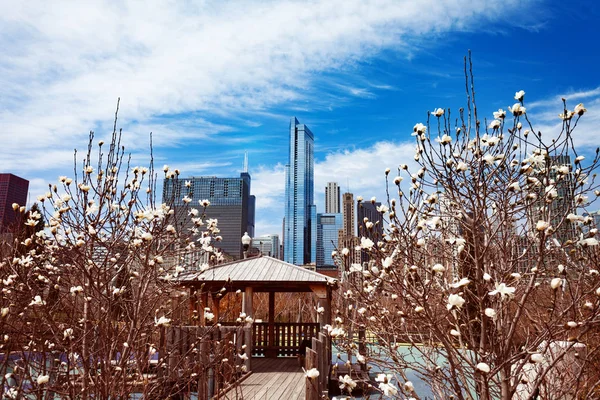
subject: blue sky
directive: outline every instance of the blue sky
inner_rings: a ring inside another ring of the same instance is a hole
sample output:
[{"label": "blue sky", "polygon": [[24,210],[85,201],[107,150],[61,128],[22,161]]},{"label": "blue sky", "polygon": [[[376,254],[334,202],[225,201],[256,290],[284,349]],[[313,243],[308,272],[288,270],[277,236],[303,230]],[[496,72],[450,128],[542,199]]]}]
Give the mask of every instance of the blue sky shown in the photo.
[{"label": "blue sky", "polygon": [[0,89],[0,171],[14,173],[30,180],[32,199],[60,176],[72,174],[73,148],[85,149],[89,129],[100,139],[109,135],[117,97],[121,98],[120,123],[135,164],[148,164],[148,133],[153,132],[156,164],[177,167],[186,175],[238,175],[247,150],[257,203],[257,234],[280,233],[283,213],[283,166],[287,161],[287,131],[291,115],[308,125],[316,137],[316,188],[318,210],[322,210],[325,183],[332,180],[362,197],[384,197],[384,169],[409,161],[413,155],[412,126],[426,120],[426,112],[439,107],[450,108],[455,116],[464,103],[463,57],[472,50],[479,112],[491,119],[492,111],[512,105],[515,91],[526,90],[525,102],[536,129],[551,133],[560,125],[561,97],[566,97],[571,107],[582,101],[589,111],[577,129],[576,142],[591,152],[600,142],[600,79],[597,72],[600,61],[600,7],[590,0],[571,4],[555,1],[392,1],[336,0],[303,2],[295,1],[254,1],[144,2],[127,0],[118,2],[0,2]]}]

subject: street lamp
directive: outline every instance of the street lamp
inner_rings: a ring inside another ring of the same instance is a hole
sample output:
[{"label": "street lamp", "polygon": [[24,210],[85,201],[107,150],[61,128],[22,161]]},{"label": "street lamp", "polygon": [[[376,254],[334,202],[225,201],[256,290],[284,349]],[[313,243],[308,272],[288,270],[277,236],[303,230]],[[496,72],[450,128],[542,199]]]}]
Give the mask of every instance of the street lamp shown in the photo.
[{"label": "street lamp", "polygon": [[248,250],[252,241],[251,237],[249,236],[247,232],[246,231],[241,239],[241,240],[243,247],[243,258],[246,259]]}]

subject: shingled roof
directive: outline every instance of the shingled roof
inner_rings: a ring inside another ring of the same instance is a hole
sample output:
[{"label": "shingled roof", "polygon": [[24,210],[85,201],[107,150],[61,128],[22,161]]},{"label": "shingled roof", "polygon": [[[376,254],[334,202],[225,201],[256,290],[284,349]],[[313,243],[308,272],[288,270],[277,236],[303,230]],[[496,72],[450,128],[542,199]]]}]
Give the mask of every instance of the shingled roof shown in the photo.
[{"label": "shingled roof", "polygon": [[336,280],[322,274],[267,256],[259,256],[231,262],[214,266],[204,271],[193,271],[181,274],[177,280],[184,286],[199,286],[203,284],[210,286],[228,286],[234,288],[240,288],[251,286],[259,289],[287,289],[291,291],[310,291],[310,286],[337,285]]}]

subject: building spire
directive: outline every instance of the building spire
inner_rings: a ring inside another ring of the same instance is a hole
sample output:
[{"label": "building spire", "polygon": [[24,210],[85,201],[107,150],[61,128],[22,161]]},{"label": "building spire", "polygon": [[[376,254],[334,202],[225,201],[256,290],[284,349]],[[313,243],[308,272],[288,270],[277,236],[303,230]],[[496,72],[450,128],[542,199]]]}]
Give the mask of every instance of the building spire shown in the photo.
[{"label": "building spire", "polygon": [[245,152],[243,166],[243,171],[244,173],[248,173],[248,153],[246,150]]}]

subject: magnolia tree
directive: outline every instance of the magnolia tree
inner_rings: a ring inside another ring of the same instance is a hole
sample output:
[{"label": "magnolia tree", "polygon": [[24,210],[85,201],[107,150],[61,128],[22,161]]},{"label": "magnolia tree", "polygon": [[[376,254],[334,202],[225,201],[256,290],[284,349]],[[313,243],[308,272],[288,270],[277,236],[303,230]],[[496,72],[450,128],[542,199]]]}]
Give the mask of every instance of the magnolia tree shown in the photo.
[{"label": "magnolia tree", "polygon": [[[415,124],[416,149],[413,166],[399,165],[397,175],[385,170],[389,193],[388,204],[378,208],[389,226],[381,238],[361,238],[361,246],[370,258],[369,263],[345,265],[343,295],[340,302],[338,323],[345,325],[346,333],[364,327],[369,345],[360,355],[355,342],[347,340],[348,351],[353,352],[359,362],[381,371],[376,389],[389,396],[416,398],[427,395],[447,399],[535,399],[584,398],[600,396],[598,366],[600,339],[600,287],[597,230],[585,209],[600,194],[594,172],[598,165],[598,154],[584,158],[573,145],[576,125],[587,111],[581,103],[569,111],[565,101],[560,134],[545,139],[528,118],[524,91],[516,92],[514,105],[483,117],[476,107],[470,58],[465,64],[467,105],[454,120],[449,110],[439,109],[428,115],[427,124]],[[356,383],[345,380],[340,386],[348,392]],[[372,221],[366,221],[366,229],[373,229]]]},{"label": "magnolia tree", "polygon": [[[76,158],[73,177],[61,176],[56,184],[50,185],[47,195],[38,197],[39,206],[27,213],[22,205],[12,205],[23,221],[23,228],[15,231],[1,246],[0,273],[0,333],[0,383],[4,398],[94,398],[127,398],[135,392],[147,398],[166,398],[176,395],[201,372],[197,368],[210,368],[210,364],[179,369],[179,381],[175,384],[160,378],[168,354],[157,354],[161,329],[169,325],[177,312],[177,304],[183,304],[187,313],[187,302],[171,303],[172,294],[178,291],[171,281],[183,270],[180,260],[192,252],[205,252],[209,261],[217,262],[222,255],[212,246],[218,230],[215,220],[205,225],[202,215],[203,203],[199,211],[190,207],[189,212],[199,230],[200,241],[175,229],[177,216],[169,205],[155,203],[155,174],[151,161],[149,167],[131,167],[121,144],[121,132],[116,130],[116,121],[110,143],[96,142],[91,132],[87,152],[82,159]],[[176,177],[179,173],[164,167],[165,179]]]}]

